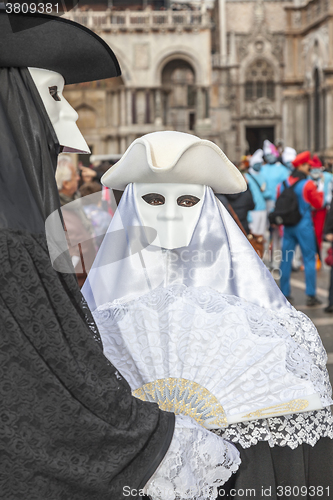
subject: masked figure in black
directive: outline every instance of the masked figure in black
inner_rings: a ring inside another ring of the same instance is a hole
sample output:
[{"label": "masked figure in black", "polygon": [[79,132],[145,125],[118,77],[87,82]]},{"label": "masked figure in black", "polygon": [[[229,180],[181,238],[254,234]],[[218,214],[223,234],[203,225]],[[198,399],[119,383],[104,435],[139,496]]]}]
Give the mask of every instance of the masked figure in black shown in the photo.
[{"label": "masked figure in black", "polygon": [[51,264],[45,234],[45,221],[50,214],[59,209],[59,200],[54,175],[60,144],[28,67],[39,68],[62,74],[67,84],[111,77],[120,74],[119,65],[110,48],[92,32],[74,23],[41,15],[7,15],[3,8],[0,12],[1,51],[0,56],[0,354],[0,385],[1,403],[0,432],[0,497],[6,499],[53,500],[118,499],[123,497],[123,487],[142,488],[164,457],[173,435],[174,415],[160,411],[156,405],[144,403],[132,397],[127,382],[103,355],[98,331],[80,293],[74,274],[56,272]]}]

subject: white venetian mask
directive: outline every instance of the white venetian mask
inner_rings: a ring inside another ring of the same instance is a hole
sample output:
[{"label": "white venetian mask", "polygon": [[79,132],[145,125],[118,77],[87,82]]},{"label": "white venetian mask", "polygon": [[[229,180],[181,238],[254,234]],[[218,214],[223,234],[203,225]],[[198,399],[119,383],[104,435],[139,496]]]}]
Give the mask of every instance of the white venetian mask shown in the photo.
[{"label": "white venetian mask", "polygon": [[134,192],[138,211],[142,224],[145,226],[153,228],[157,231],[159,247],[169,249],[173,249],[188,246],[190,242],[200,214],[203,202],[205,190],[205,186],[196,184],[184,184],[162,183],[146,184],[148,183],[134,183]]},{"label": "white venetian mask", "polygon": [[64,78],[59,73],[45,69],[33,68],[28,68],[34,82],[38,90],[56,134],[60,145],[64,147],[63,152],[74,153],[91,153],[86,142],[76,124],[78,117],[77,113],[63,96],[62,94],[64,86]]}]

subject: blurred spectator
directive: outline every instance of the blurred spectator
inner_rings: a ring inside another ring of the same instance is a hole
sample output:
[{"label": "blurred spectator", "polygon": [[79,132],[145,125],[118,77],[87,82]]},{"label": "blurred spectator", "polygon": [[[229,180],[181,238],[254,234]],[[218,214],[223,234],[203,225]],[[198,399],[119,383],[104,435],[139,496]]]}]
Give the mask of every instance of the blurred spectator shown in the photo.
[{"label": "blurred spectator", "polygon": [[84,183],[97,182],[101,184],[101,178],[106,171],[110,168],[111,164],[107,161],[102,161],[98,166],[91,165],[88,167],[84,166],[80,161],[78,165],[80,173],[81,179],[80,185],[83,185]]},{"label": "blurred spectator", "polygon": [[225,195],[231,206],[237,215],[247,235],[250,233],[248,222],[248,212],[254,209],[255,205],[253,199],[253,198],[250,190],[248,186],[246,191],[241,193],[231,194]]},{"label": "blurred spectator", "polygon": [[244,174],[253,198],[254,204],[255,205],[254,210],[249,211],[248,216],[249,227],[252,233],[258,235],[264,235],[267,227],[267,213],[265,195],[266,183],[260,171],[263,158],[263,151],[259,148],[252,156],[249,161],[249,168],[244,170]]},{"label": "blurred spectator", "polygon": [[317,209],[313,209],[312,214],[316,238],[319,251],[321,251],[322,242],[324,227],[327,210],[331,202],[332,196],[332,174],[323,171],[323,166],[321,161],[317,155],[314,155],[312,159],[309,161],[311,168],[310,173],[310,177],[314,182],[319,189],[324,192],[324,202],[323,206]]},{"label": "blurred spectator", "polygon": [[238,164],[238,169],[242,172],[243,172],[249,168],[249,160],[250,156],[248,155],[244,155],[241,157],[241,161],[239,165]]},{"label": "blurred spectator", "polygon": [[89,182],[82,185],[79,190],[82,197],[82,204],[84,211],[92,226],[96,244],[99,249],[106,232],[112,219],[112,216],[102,208],[102,186],[96,182]]},{"label": "blurred spectator", "polygon": [[[296,225],[284,227],[281,264],[280,269],[281,274],[280,283],[281,290],[285,296],[291,299],[290,294],[290,277],[292,266],[292,259],[295,249],[296,244],[300,245],[303,258],[305,275],[307,302],[307,306],[314,306],[321,303],[316,296],[316,258],[317,250],[315,236],[311,214],[311,207],[318,209],[323,206],[323,192],[319,192],[313,181],[308,179],[310,168],[310,155],[309,150],[297,155],[293,163],[295,168],[291,175],[286,182],[286,188],[297,183],[293,189],[298,201],[298,207],[301,217],[300,221]],[[280,187],[280,193],[285,189],[283,183]]]},{"label": "blurred spectator", "polygon": [[292,162],[295,158],[297,154],[296,150],[293,148],[286,146],[288,147],[285,147],[281,155],[282,164],[286,167],[287,167],[290,172],[292,172],[294,168],[292,164]]},{"label": "blurred spectator", "polygon": [[[278,161],[279,154],[274,145],[267,140],[265,140],[263,150],[265,162],[267,162],[261,169],[262,178],[266,184],[265,194],[266,202],[266,208],[268,214],[274,210],[277,194],[277,189],[278,185],[288,178],[290,173],[288,169]],[[281,233],[278,227],[270,227],[270,254],[271,266],[274,267],[278,266],[278,259],[279,261]]]},{"label": "blurred spectator", "polygon": [[82,286],[93,263],[96,253],[96,248],[93,239],[93,228],[82,207],[80,193],[78,192],[79,174],[70,157],[66,155],[59,155],[57,168],[55,176],[62,208],[62,213],[65,225],[66,234],[69,250],[80,287]]},{"label": "blurred spectator", "polygon": [[257,149],[250,158],[249,161],[249,170],[252,174],[260,171],[263,165],[263,150],[261,149]]},{"label": "blurred spectator", "polygon": [[289,170],[277,160],[278,156],[278,153],[274,145],[265,139],[263,152],[266,163],[261,169],[262,177],[266,183],[267,203],[267,209],[270,213],[274,208],[277,195],[277,186],[289,177]]},{"label": "blurred spectator", "polygon": [[97,175],[96,171],[92,168],[90,167],[86,167],[82,165],[79,167],[81,172],[81,176],[83,183],[91,182],[96,179]]},{"label": "blurred spectator", "polygon": [[[330,242],[331,242],[331,250],[333,253],[333,204],[332,204],[329,211],[328,212],[324,231],[326,240]],[[327,307],[323,310],[327,313],[333,313],[333,266],[331,266],[330,279],[329,293],[328,302],[329,302]]]},{"label": "blurred spectator", "polygon": [[[233,215],[232,211],[234,211],[239,220],[247,235],[250,233],[248,222],[248,215],[249,211],[254,209],[255,207],[254,201],[250,190],[248,185],[246,192],[244,192],[233,194],[216,194],[217,198],[221,201],[231,214]],[[247,157],[243,157],[239,166],[240,171],[244,174],[244,171],[247,170],[249,163]],[[229,209],[231,208],[227,205],[231,205],[232,210]]]}]

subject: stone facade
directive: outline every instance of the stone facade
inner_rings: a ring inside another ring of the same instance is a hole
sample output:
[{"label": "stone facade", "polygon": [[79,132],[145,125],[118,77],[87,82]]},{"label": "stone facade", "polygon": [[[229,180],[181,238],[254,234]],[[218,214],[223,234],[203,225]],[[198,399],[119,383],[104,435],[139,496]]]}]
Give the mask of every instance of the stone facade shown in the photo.
[{"label": "stone facade", "polygon": [[171,129],[193,133],[217,143],[234,162],[238,162],[241,155],[260,147],[264,139],[279,140],[299,150],[310,149],[332,160],[333,154],[333,0],[313,0],[297,5],[291,2],[271,0],[216,0],[213,9],[208,10],[203,2],[201,9],[175,11],[165,10],[86,12],[70,11],[67,16],[95,30],[114,50],[122,69],[122,76],[108,81],[69,86],[64,95],[79,113],[79,125],[94,154],[121,154],[135,138],[148,132]]},{"label": "stone facade", "polygon": [[287,6],[286,11],[287,17],[285,55],[285,85],[283,107],[283,114],[285,122],[285,136],[291,138],[296,147],[300,149],[308,148],[319,153],[326,158],[333,159],[333,130],[332,126],[333,92],[333,0],[312,0],[300,6]]}]

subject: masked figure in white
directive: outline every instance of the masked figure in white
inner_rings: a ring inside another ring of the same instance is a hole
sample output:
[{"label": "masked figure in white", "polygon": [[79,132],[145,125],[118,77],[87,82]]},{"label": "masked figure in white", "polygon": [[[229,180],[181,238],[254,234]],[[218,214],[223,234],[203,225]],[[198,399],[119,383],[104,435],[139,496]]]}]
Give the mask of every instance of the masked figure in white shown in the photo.
[{"label": "masked figure in white", "polygon": [[[153,500],[164,499],[168,489],[174,494],[186,492],[182,498],[191,498],[194,494],[199,499],[205,500],[215,498],[218,485],[223,485],[238,468],[240,463],[239,454],[233,445],[201,428],[195,421],[188,417],[180,415],[176,417],[175,430],[170,446],[152,486],[149,480],[145,490],[151,494]],[[33,78],[58,137],[66,152],[90,152],[76,124],[78,115],[62,95],[64,80],[61,75],[51,71],[35,68],[29,68],[29,72]],[[173,198],[175,193],[174,184],[169,191],[166,184],[166,191],[162,190],[168,200],[167,211],[151,221],[153,225],[161,224],[163,229],[159,232],[166,235],[165,240],[161,245],[168,244],[171,248],[183,246],[184,228],[188,227],[186,241],[190,241],[195,224],[192,217],[178,217],[177,209],[169,198]],[[204,191],[203,186],[193,185],[193,192],[202,198]],[[182,184],[180,187],[178,199],[186,198],[182,194]],[[181,206],[191,206],[187,199],[181,202]],[[142,205],[142,212],[148,206],[145,201]],[[165,477],[170,477],[169,484],[165,484]],[[199,217],[201,204],[196,209]],[[145,184],[141,187],[145,192]],[[151,215],[148,210],[147,219]],[[140,184],[137,188],[140,193]],[[200,201],[194,196],[195,200]],[[155,203],[154,199],[151,204]]]},{"label": "masked figure in white", "polygon": [[[258,256],[213,193],[237,193],[246,189],[244,178],[216,145],[192,135],[176,132],[156,132],[135,140],[119,162],[104,175],[102,182],[112,188],[125,190],[118,208],[83,290],[101,333],[105,354],[128,380],[135,395],[143,400],[156,401],[162,409],[192,416],[202,425],[236,444],[241,453],[242,465],[224,487],[224,493],[231,489],[254,488],[257,496],[263,495],[261,488],[274,490],[274,499],[283,485],[330,487],[333,443],[332,418],[329,407],[332,403],[330,385],[326,368],[326,355],[317,331],[311,321],[287,302]],[[327,457],[329,464],[313,465],[318,457]]]}]

